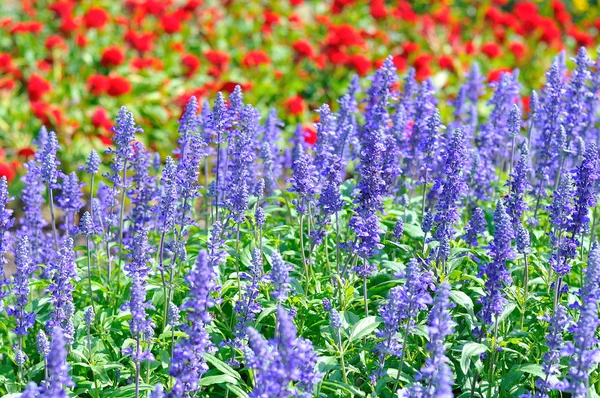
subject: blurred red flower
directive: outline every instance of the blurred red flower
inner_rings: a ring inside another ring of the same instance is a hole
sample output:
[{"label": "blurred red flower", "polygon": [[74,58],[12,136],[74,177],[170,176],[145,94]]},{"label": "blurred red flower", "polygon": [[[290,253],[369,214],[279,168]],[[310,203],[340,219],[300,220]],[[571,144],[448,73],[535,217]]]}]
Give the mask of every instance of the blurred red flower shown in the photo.
[{"label": "blurred red flower", "polygon": [[47,92],[51,90],[51,84],[41,76],[37,74],[32,74],[29,79],[27,86],[27,90],[29,97],[30,101],[36,101],[40,100],[43,95]]},{"label": "blurred red flower", "polygon": [[6,77],[8,78],[0,78],[0,90],[12,90],[15,86],[16,85],[15,81],[10,78]]},{"label": "blurred red flower", "polygon": [[299,58],[305,58],[303,57],[312,58],[314,55],[314,50],[308,40],[304,39],[300,39],[293,43],[292,47],[296,54]]},{"label": "blurred red flower", "polygon": [[152,51],[153,45],[154,33],[138,32],[130,30],[125,33],[125,40],[138,51],[141,53]]},{"label": "blurred red flower", "polygon": [[45,47],[49,50],[51,50],[56,47],[60,49],[66,49],[67,45],[65,41],[61,36],[56,35],[52,35],[47,38],[47,39],[45,43]]},{"label": "blurred red flower", "polygon": [[269,10],[265,10],[263,14],[264,18],[264,22],[262,27],[261,30],[266,33],[271,33],[272,31],[272,27],[280,22],[280,15],[275,12]]},{"label": "blurred red flower", "polygon": [[84,17],[84,22],[87,28],[97,28],[101,29],[105,26],[109,19],[109,15],[107,11],[103,8],[98,6],[92,6],[87,12]]},{"label": "blurred red flower", "polygon": [[172,34],[180,31],[182,26],[181,23],[184,17],[179,13],[175,12],[175,13],[164,14],[161,18],[161,26],[164,31],[169,34]]},{"label": "blurred red flower", "polygon": [[312,146],[314,146],[317,140],[317,134],[316,129],[312,126],[304,126],[303,131],[303,138],[306,143]]},{"label": "blurred red flower", "polygon": [[40,33],[43,28],[43,23],[36,21],[26,21],[20,22],[15,23],[11,29],[11,34],[26,33]]},{"label": "blurred red flower", "polygon": [[406,58],[404,56],[400,55],[394,55],[392,58],[392,60],[398,71],[402,71],[406,70],[407,64]]},{"label": "blurred red flower", "polygon": [[35,153],[35,150],[31,147],[24,147],[26,148],[22,148],[17,151],[17,155],[22,158],[24,158],[27,160],[33,157]]},{"label": "blurred red flower", "polygon": [[359,76],[363,76],[367,74],[371,70],[372,64],[370,59],[366,56],[362,54],[356,54],[349,57],[348,62],[349,66],[353,68]]},{"label": "blurred red flower", "polygon": [[100,64],[105,67],[109,67],[121,65],[125,60],[125,55],[123,50],[116,46],[107,47],[103,52],[101,57]]},{"label": "blurred red flower", "polygon": [[74,5],[72,2],[65,0],[58,0],[60,1],[55,1],[55,2],[48,5],[48,9],[56,13],[59,17],[64,18],[68,17],[72,14]]},{"label": "blurred red flower", "polygon": [[230,60],[230,56],[225,52],[217,50],[208,50],[205,54],[205,56],[210,63],[214,66],[213,72],[217,72],[216,77],[227,70],[228,64]]},{"label": "blurred red flower", "polygon": [[108,95],[115,97],[123,95],[128,93],[131,91],[132,87],[130,83],[126,78],[121,76],[116,75],[114,76],[108,76],[108,87],[107,91]]},{"label": "blurred red flower", "polygon": [[503,73],[512,72],[512,69],[508,68],[497,68],[499,69],[494,69],[489,72],[488,75],[488,82],[494,82],[498,81]]},{"label": "blurred red flower", "polygon": [[90,76],[87,81],[89,89],[93,95],[100,95],[105,93],[108,89],[109,85],[109,81],[107,77],[103,75],[99,74],[95,74]]},{"label": "blurred red flower", "polygon": [[439,57],[438,62],[440,68],[451,71],[454,71],[454,62],[452,57],[448,55],[444,54]]},{"label": "blurred red flower", "polygon": [[268,55],[264,51],[260,50],[252,50],[245,54],[243,59],[242,64],[247,67],[256,67],[263,64],[267,65],[270,64],[270,59]]},{"label": "blurred red flower", "polygon": [[511,42],[509,45],[509,49],[512,54],[514,55],[517,60],[522,60],[525,55],[527,50],[526,45],[520,42]]},{"label": "blurred red flower", "polygon": [[192,54],[187,53],[182,56],[182,63],[186,77],[190,77],[199,69],[200,65],[200,61],[197,57]]},{"label": "blurred red flower", "polygon": [[98,107],[94,112],[91,117],[92,125],[97,128],[101,128],[109,132],[113,124],[109,117],[108,113],[103,107]]},{"label": "blurred red flower", "polygon": [[385,5],[385,1],[383,0],[371,0],[370,5],[370,12],[373,18],[378,19],[383,19],[387,17],[387,11]]},{"label": "blurred red flower", "polygon": [[481,48],[481,52],[487,56],[488,58],[493,59],[498,57],[502,54],[502,50],[501,48],[497,43],[493,42],[488,42],[484,44],[483,44]]},{"label": "blurred red flower", "polygon": [[57,127],[61,125],[62,121],[62,113],[58,107],[52,106],[45,102],[41,101],[36,101],[31,103],[31,106],[35,117],[36,117],[45,125],[51,125]]},{"label": "blurred red flower", "polygon": [[306,109],[306,105],[303,98],[297,95],[295,95],[286,99],[283,104],[288,113],[295,115],[299,115],[303,113]]},{"label": "blurred red flower", "polygon": [[402,45],[403,53],[407,55],[407,56],[420,50],[420,46],[419,44],[414,42],[408,41],[409,42],[404,42]]},{"label": "blurred red flower", "polygon": [[358,31],[352,26],[348,24],[344,24],[337,26],[333,26],[331,27],[326,40],[328,45],[335,46],[361,46],[365,44],[365,42]]},{"label": "blurred red flower", "polygon": [[4,176],[9,181],[13,180],[16,176],[16,172],[11,164],[4,162],[0,162],[0,177]]}]

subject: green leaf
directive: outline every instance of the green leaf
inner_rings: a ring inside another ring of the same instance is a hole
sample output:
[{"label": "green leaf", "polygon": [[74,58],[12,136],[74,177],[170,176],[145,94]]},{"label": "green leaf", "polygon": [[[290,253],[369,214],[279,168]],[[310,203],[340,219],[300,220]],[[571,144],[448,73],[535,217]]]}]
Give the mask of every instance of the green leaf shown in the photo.
[{"label": "green leaf", "polygon": [[470,361],[473,356],[478,356],[483,353],[488,351],[488,347],[482,344],[473,342],[468,342],[463,346],[460,361],[460,365],[463,372],[466,375],[468,372]]},{"label": "green leaf", "polygon": [[342,390],[348,393],[352,396],[357,396],[364,397],[365,393],[357,388],[353,386],[344,383],[340,381],[331,381],[327,380],[322,383],[322,390],[328,390],[334,393],[327,396],[332,396],[336,393],[338,393]]},{"label": "green leaf", "polygon": [[349,341],[353,342],[367,336],[373,332],[378,326],[380,322],[376,321],[376,316],[370,316],[365,318],[364,318],[359,321],[354,326],[350,334]]},{"label": "green leaf", "polygon": [[[237,380],[241,381],[240,375],[232,368],[224,362],[214,356],[210,354],[204,354],[204,358],[217,369],[221,371],[222,373],[230,376]],[[237,384],[237,381],[236,382],[232,384]]]},{"label": "green leaf", "polygon": [[207,376],[202,378],[199,383],[200,386],[207,386],[217,384],[229,383],[232,384],[237,384],[237,380],[233,377],[229,375],[225,374],[221,374],[223,375]]}]

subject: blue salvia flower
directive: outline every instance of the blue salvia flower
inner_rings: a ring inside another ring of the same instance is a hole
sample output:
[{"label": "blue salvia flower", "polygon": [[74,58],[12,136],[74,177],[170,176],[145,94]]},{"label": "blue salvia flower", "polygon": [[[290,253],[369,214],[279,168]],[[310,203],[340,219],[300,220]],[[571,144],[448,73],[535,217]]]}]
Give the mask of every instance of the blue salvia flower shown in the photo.
[{"label": "blue salvia flower", "polygon": [[426,234],[426,233],[430,232],[433,227],[434,221],[434,214],[431,212],[426,212],[424,216],[422,221],[421,226],[422,231]]},{"label": "blue salvia flower", "polygon": [[248,328],[249,344],[245,351],[246,365],[253,370],[256,378],[253,391],[248,395],[252,398],[269,397],[282,397],[293,396],[305,398],[314,396],[313,390],[320,379],[320,374],[315,371],[317,357],[310,341],[297,337],[296,329],[289,314],[280,305],[277,310],[277,337],[269,342],[253,328]]},{"label": "blue salvia flower", "polygon": [[33,327],[36,315],[34,312],[27,312],[26,307],[29,301],[30,290],[29,281],[34,269],[34,265],[32,262],[29,251],[29,242],[26,235],[19,240],[15,254],[15,259],[16,271],[13,277],[13,281],[12,292],[15,298],[15,305],[7,307],[7,315],[15,318],[16,324],[14,331],[17,336],[27,336],[29,329]]},{"label": "blue salvia flower", "polygon": [[[600,98],[596,95],[586,95],[585,108],[583,125],[588,126],[595,126],[598,119],[597,113],[598,107],[600,104]],[[600,89],[600,56],[597,56],[596,60],[592,62],[593,70],[589,87],[589,93],[597,93]],[[596,141],[597,135],[597,131],[592,128],[588,128],[581,133],[585,133],[584,139],[589,142],[592,141]]]},{"label": "blue salvia flower", "polygon": [[497,319],[501,314],[507,301],[503,289],[504,285],[512,282],[511,276],[507,268],[506,262],[514,258],[514,252],[512,248],[512,241],[514,238],[514,230],[510,217],[506,212],[501,200],[498,200],[494,214],[494,238],[488,249],[491,261],[481,267],[480,275],[485,274],[487,278],[484,288],[484,295],[478,300],[483,304],[479,314],[484,323],[491,325],[494,317]]},{"label": "blue salvia flower", "polygon": [[552,201],[548,208],[550,212],[549,219],[552,228],[550,235],[554,251],[549,261],[553,269],[559,277],[563,277],[570,271],[571,267],[568,261],[575,248],[571,248],[571,242],[567,239],[561,239],[562,234],[569,228],[574,210],[573,199],[574,199],[573,180],[570,173],[565,173],[561,178],[558,189],[552,193]]},{"label": "blue salvia flower", "polygon": [[[431,181],[431,173],[436,170],[439,157],[440,148],[442,143],[441,140],[440,130],[445,128],[441,121],[441,117],[437,107],[429,118],[422,138],[418,145],[418,149],[420,157],[419,162],[421,165],[420,169],[422,173],[421,174],[419,180],[423,183]],[[430,180],[427,180],[427,176],[429,176]]]},{"label": "blue salvia flower", "polygon": [[410,108],[405,105],[405,108],[414,121],[408,144],[410,149],[408,155],[405,159],[405,165],[404,170],[407,175],[416,179],[419,166],[418,162],[419,156],[418,146],[427,130],[427,122],[435,110],[437,101],[435,97],[435,92],[432,81],[427,78],[419,87],[418,93],[416,94],[414,104],[414,114],[410,112]]},{"label": "blue salvia flower", "polygon": [[468,244],[474,247],[478,247],[478,238],[484,234],[487,230],[487,222],[485,218],[484,214],[481,208],[477,207],[474,211],[468,224],[465,228],[465,233],[462,237]]},{"label": "blue salvia flower", "polygon": [[21,180],[25,184],[20,194],[20,198],[23,203],[23,215],[20,220],[20,226],[17,235],[20,238],[27,235],[30,245],[30,254],[34,264],[41,264],[41,250],[43,238],[43,227],[47,225],[42,213],[42,207],[45,201],[43,196],[44,188],[41,175],[41,167],[34,161],[30,161],[24,165],[27,171]]},{"label": "blue salvia flower", "polygon": [[215,270],[208,261],[208,255],[205,250],[201,250],[198,255],[195,266],[185,278],[190,290],[186,301],[182,304],[181,309],[187,312],[186,318],[188,322],[182,326],[188,336],[180,340],[175,347],[169,373],[176,379],[172,392],[176,396],[184,396],[200,391],[199,383],[202,376],[208,369],[204,354],[211,351],[213,346],[206,328],[207,324],[212,320],[209,310],[216,304],[211,295],[216,288],[215,278],[216,274]]},{"label": "blue salvia flower", "polygon": [[130,244],[126,248],[131,252],[129,261],[125,264],[124,269],[127,275],[132,281],[129,300],[124,303],[121,310],[129,310],[132,316],[129,323],[131,334],[136,343],[135,349],[129,347],[123,350],[124,355],[132,355],[133,362],[140,362],[154,359],[149,349],[144,350],[141,343],[144,341],[150,343],[154,333],[154,325],[151,318],[148,313],[148,310],[153,309],[151,302],[146,300],[147,294],[147,278],[151,270],[148,263],[151,256],[152,251],[148,244],[148,232],[147,228],[136,224]]},{"label": "blue salvia flower", "polygon": [[452,305],[450,301],[450,286],[447,282],[443,282],[439,287],[434,298],[433,305],[428,317],[428,326],[429,340],[426,346],[429,355],[424,366],[420,370],[415,377],[418,382],[406,391],[400,393],[400,396],[410,397],[435,398],[450,398],[454,397],[453,388],[452,370],[449,365],[450,359],[446,356],[444,345],[446,338],[453,333],[455,324],[449,312]]},{"label": "blue salvia flower", "polygon": [[66,398],[69,396],[64,389],[75,385],[69,375],[70,368],[67,362],[67,342],[60,327],[54,327],[52,330],[52,341],[47,363],[48,377],[43,383],[40,390],[39,398]]},{"label": "blue salvia flower", "polygon": [[186,157],[180,157],[177,167],[177,178],[176,176],[179,202],[180,203],[176,210],[176,221],[180,229],[180,233],[187,227],[194,224],[194,220],[193,211],[195,207],[196,198],[200,196],[200,190],[202,187],[198,182],[199,171],[202,160],[207,155],[206,146],[202,138],[199,134],[195,134],[189,137],[187,146],[190,148],[185,152]]},{"label": "blue salvia flower", "polygon": [[453,238],[455,234],[454,225],[460,218],[458,211],[458,205],[467,188],[462,174],[465,163],[466,154],[466,149],[464,141],[464,132],[460,129],[456,129],[451,137],[443,170],[444,179],[441,183],[441,192],[438,202],[435,207],[435,218],[436,228],[433,236],[439,243],[439,247],[437,251],[437,261],[443,264],[448,260],[450,252],[450,242]]},{"label": "blue salvia flower", "polygon": [[134,154],[133,142],[135,141],[135,134],[143,131],[140,127],[136,125],[132,113],[128,111],[126,107],[122,106],[116,118],[116,125],[110,129],[114,135],[113,139],[114,148],[109,148],[106,152],[115,154],[113,161],[110,166],[112,172],[105,175],[116,187],[120,186],[123,187],[127,186],[127,182],[122,180],[121,173],[125,170],[127,162],[131,160]]},{"label": "blue salvia flower", "polygon": [[597,196],[596,185],[598,178],[598,151],[595,143],[591,142],[585,152],[581,165],[574,170],[573,175],[575,186],[575,193],[574,208],[571,221],[568,230],[572,233],[573,237],[589,232],[589,209],[595,207],[597,203]]},{"label": "blue salvia flower", "polygon": [[314,146],[315,157],[314,164],[318,171],[323,171],[327,165],[329,157],[335,152],[335,145],[336,123],[335,116],[331,111],[327,104],[323,104],[318,110],[319,116],[319,122],[315,124],[316,128],[317,140]]},{"label": "blue salvia flower", "polygon": [[529,163],[529,154],[527,144],[524,142],[520,147],[520,155],[516,165],[506,185],[510,187],[510,192],[508,196],[506,196],[504,204],[505,204],[507,213],[511,216],[513,224],[515,227],[519,224],[524,212],[528,210],[528,207],[525,201],[526,192],[530,190],[529,177],[530,170]]},{"label": "blue salvia flower", "polygon": [[591,78],[591,74],[588,68],[594,64],[589,58],[585,47],[581,47],[578,51],[577,56],[575,60],[576,66],[571,75],[565,91],[565,105],[564,120],[563,125],[565,129],[567,145],[568,147],[581,133],[585,137],[586,132],[581,130],[586,128],[585,112],[586,102],[589,95],[589,89],[588,82]]},{"label": "blue salvia flower", "polygon": [[131,179],[131,186],[126,193],[130,199],[132,204],[132,208],[128,218],[132,225],[146,226],[155,218],[153,201],[156,199],[156,177],[150,173],[151,167],[152,156],[141,142],[134,142],[134,154],[131,161],[131,167],[134,173]]},{"label": "blue salvia flower", "polygon": [[61,209],[65,212],[65,229],[69,235],[73,235],[77,233],[77,229],[75,219],[75,215],[79,213],[80,210],[83,206],[82,193],[81,189],[84,184],[80,184],[79,179],[76,173],[73,172],[64,176],[61,186],[60,185],[61,191],[59,195],[57,195],[57,207]]},{"label": "blue salvia flower", "polygon": [[190,137],[198,132],[199,128],[199,122],[198,111],[199,107],[197,99],[195,96],[191,96],[185,106],[184,111],[179,121],[178,133],[179,133],[178,143],[179,145],[173,154],[179,155],[180,159],[186,158],[188,154],[186,153],[190,150],[189,143]]},{"label": "blue salvia flower", "polygon": [[416,321],[416,317],[420,311],[426,309],[428,304],[431,302],[431,297],[428,292],[433,283],[432,277],[429,272],[423,272],[417,260],[411,259],[402,274],[397,276],[405,278],[405,284],[393,287],[389,292],[387,298],[387,302],[379,308],[379,313],[383,321],[383,327],[376,331],[376,336],[382,340],[376,349],[380,359],[380,365],[382,366],[386,356],[392,355],[397,357],[401,356],[402,346],[405,342],[400,341],[400,333],[408,329],[409,331],[413,330]]},{"label": "blue salvia flower", "polygon": [[329,162],[322,173],[324,180],[317,205],[319,212],[317,216],[317,225],[319,226],[312,231],[311,236],[315,240],[315,244],[320,244],[325,235],[325,228],[330,222],[332,216],[342,210],[344,202],[341,196],[340,185],[342,181],[341,170],[342,167],[341,160],[335,153],[329,156]]},{"label": "blue salvia flower", "polygon": [[274,288],[274,289],[271,295],[274,299],[280,302],[287,300],[291,287],[290,283],[291,279],[289,274],[293,269],[290,263],[285,262],[279,252],[275,251],[272,256],[272,261],[270,275],[270,280]]},{"label": "blue salvia flower", "polygon": [[479,99],[485,92],[485,77],[481,75],[479,64],[473,63],[470,70],[465,76],[465,82],[460,88],[454,101],[450,102],[454,109],[454,116],[455,120],[450,127],[450,132],[457,128],[463,128],[465,135],[467,144],[474,135],[478,121],[478,113],[477,106]]},{"label": "blue salvia flower", "polygon": [[156,384],[154,388],[150,393],[148,397],[149,398],[163,398],[165,397],[164,390],[162,384],[158,383],[160,384]]},{"label": "blue salvia flower", "polygon": [[173,302],[169,302],[168,306],[167,323],[169,325],[172,327],[177,327],[180,323],[180,312],[179,307],[176,306]]},{"label": "blue salvia flower", "polygon": [[51,296],[50,300],[53,306],[47,326],[50,331],[56,328],[61,328],[61,339],[64,339],[69,345],[73,342],[75,330],[72,319],[75,311],[75,307],[73,303],[73,295],[74,287],[72,281],[77,277],[75,261],[75,255],[73,247],[73,239],[69,237],[65,241],[63,246],[59,251],[59,258],[58,263],[52,268],[52,281],[48,289]]},{"label": "blue salvia flower", "polygon": [[39,387],[35,384],[36,383],[32,381],[27,384],[27,386],[25,390],[24,390],[20,396],[20,398],[34,398],[39,397]]},{"label": "blue salvia flower", "polygon": [[598,347],[597,329],[600,324],[598,316],[598,303],[600,299],[600,249],[596,243],[588,256],[588,266],[585,272],[584,283],[579,293],[580,299],[579,307],[580,316],[577,322],[569,329],[573,335],[573,341],[565,344],[561,353],[570,358],[570,364],[566,381],[562,382],[559,389],[564,392],[570,392],[572,397],[585,398],[589,396],[590,382],[590,373],[600,361],[600,351]]},{"label": "blue salvia flower", "polygon": [[10,249],[13,241],[10,229],[14,224],[14,219],[12,216],[13,211],[8,208],[8,203],[12,201],[12,199],[9,195],[6,176],[2,176],[0,179],[0,311],[4,308],[3,298],[9,293],[4,291],[4,287],[9,283],[6,279],[5,267],[8,262],[6,255]]},{"label": "blue salvia flower", "polygon": [[207,243],[208,255],[208,261],[211,269],[218,269],[221,263],[225,260],[226,254],[225,249],[224,251],[225,242],[222,236],[223,227],[220,221],[212,223],[212,228],[209,239]]},{"label": "blue salvia flower", "polygon": [[159,225],[161,233],[168,233],[173,229],[175,221],[175,210],[177,203],[177,192],[176,169],[177,167],[174,160],[168,156],[162,173],[161,182],[162,191],[157,210],[159,219]]},{"label": "blue salvia flower", "polygon": [[41,357],[47,358],[50,352],[50,343],[47,336],[44,331],[40,328],[36,337],[36,345],[38,352],[43,356]]},{"label": "blue salvia flower", "polygon": [[84,311],[83,318],[85,325],[89,327],[90,326],[93,324],[95,318],[95,314],[93,308],[90,306]]},{"label": "blue salvia flower", "polygon": [[83,169],[87,174],[91,175],[95,175],[98,173],[100,164],[101,164],[101,160],[99,157],[98,153],[94,150],[92,149],[88,158],[85,166]]},{"label": "blue salvia flower", "polygon": [[404,222],[402,218],[400,217],[399,217],[396,222],[394,226],[393,231],[394,237],[398,240],[400,240],[403,234],[404,230]]},{"label": "blue salvia flower", "polygon": [[515,241],[517,252],[521,254],[526,254],[531,251],[531,247],[530,236],[528,231],[522,224],[518,224],[516,231]]},{"label": "blue salvia flower", "polygon": [[546,74],[547,81],[543,91],[543,101],[540,105],[540,108],[536,115],[536,120],[540,130],[540,134],[535,142],[535,154],[534,159],[536,183],[535,184],[534,195],[543,197],[546,197],[546,188],[550,183],[558,166],[559,144],[557,137],[559,134],[559,127],[562,123],[565,108],[563,100],[564,92],[564,86],[560,72],[558,63],[555,61]]},{"label": "blue salvia flower", "polygon": [[59,146],[55,132],[49,132],[40,153],[41,161],[41,170],[42,182],[46,184],[51,188],[56,188],[58,179],[62,176],[58,168],[60,164],[57,158],[57,153]]},{"label": "blue salvia flower", "polygon": [[247,329],[255,319],[257,314],[261,312],[263,308],[262,304],[258,300],[260,292],[261,273],[263,272],[262,261],[262,257],[259,249],[254,247],[252,254],[252,258],[248,273],[242,273],[241,278],[248,280],[240,300],[237,301],[234,309],[238,316],[238,321],[234,328],[236,336],[236,345],[238,345],[239,341],[244,338]]},{"label": "blue salvia flower", "polygon": [[552,316],[547,316],[542,319],[549,323],[548,327],[548,331],[545,337],[548,351],[542,357],[543,362],[542,367],[544,378],[540,378],[536,380],[536,385],[543,397],[548,397],[548,393],[554,390],[557,386],[552,380],[553,377],[560,375],[559,363],[561,355],[561,351],[564,346],[564,334],[571,320],[567,315],[567,309],[563,306],[558,304]]},{"label": "blue salvia flower", "polygon": [[241,112],[240,117],[240,127],[235,134],[230,134],[230,138],[229,149],[231,157],[230,166],[230,171],[227,177],[227,198],[225,204],[235,222],[239,224],[243,222],[245,213],[248,207],[249,193],[249,181],[251,177],[251,167],[254,160],[253,141],[253,137],[258,133],[260,114],[251,105],[247,105]]},{"label": "blue salvia flower", "polygon": [[316,192],[317,178],[316,168],[313,163],[313,160],[309,153],[303,152],[299,157],[294,164],[294,168],[292,176],[289,181],[291,186],[288,190],[297,194],[297,198],[293,202],[296,206],[298,213],[303,214],[307,211],[311,204],[314,200],[314,196]]}]

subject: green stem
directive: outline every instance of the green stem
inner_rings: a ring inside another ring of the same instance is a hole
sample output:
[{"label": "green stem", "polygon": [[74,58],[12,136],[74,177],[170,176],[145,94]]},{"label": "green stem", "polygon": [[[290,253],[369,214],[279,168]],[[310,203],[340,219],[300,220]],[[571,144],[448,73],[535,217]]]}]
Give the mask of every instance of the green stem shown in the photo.
[{"label": "green stem", "polygon": [[402,343],[402,348],[400,358],[400,362],[399,364],[397,376],[395,381],[394,386],[392,391],[394,392],[397,391],[403,366],[408,336],[410,328],[410,320],[407,320],[405,327]]}]

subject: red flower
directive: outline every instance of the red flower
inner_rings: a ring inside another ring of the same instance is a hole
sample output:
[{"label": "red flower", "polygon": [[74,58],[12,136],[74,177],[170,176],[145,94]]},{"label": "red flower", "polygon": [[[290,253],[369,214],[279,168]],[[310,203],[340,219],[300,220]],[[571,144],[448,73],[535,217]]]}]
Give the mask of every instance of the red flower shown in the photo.
[{"label": "red flower", "polygon": [[235,87],[239,85],[243,92],[246,92],[252,88],[252,84],[250,83],[242,84],[237,82],[231,81],[227,81],[226,83],[225,81],[217,91],[219,91],[226,92],[231,94],[234,91]]},{"label": "red flower", "polygon": [[60,49],[64,49],[68,48],[66,43],[62,37],[57,35],[52,35],[47,38],[47,39],[45,43],[45,47],[49,50],[51,51],[54,47],[56,47]]},{"label": "red flower", "polygon": [[334,1],[331,8],[331,12],[334,14],[340,14],[347,5],[350,5],[356,1],[354,0],[334,0]]},{"label": "red flower", "polygon": [[96,6],[92,6],[87,12],[84,17],[84,22],[87,28],[95,28],[102,29],[106,24],[108,22],[109,16],[108,12],[103,8]]},{"label": "red flower", "polygon": [[317,134],[316,129],[312,126],[305,126],[303,129],[303,138],[306,143],[312,146],[314,146],[317,140]]},{"label": "red flower", "polygon": [[76,38],[76,42],[79,47],[85,47],[87,44],[87,38],[82,34],[78,34]]},{"label": "red flower", "polygon": [[161,26],[164,31],[169,34],[172,34],[180,31],[181,27],[182,15],[176,12],[174,13],[166,14],[161,17]]},{"label": "red flower", "polygon": [[138,70],[143,70],[149,68],[154,68],[161,71],[164,67],[163,62],[159,59],[153,57],[143,58],[138,57],[134,57],[131,62],[131,68]]},{"label": "red flower", "polygon": [[73,5],[71,2],[63,0],[59,0],[49,5],[48,8],[54,12],[61,18],[69,17],[72,13],[73,9]]},{"label": "red flower", "polygon": [[416,73],[416,78],[419,80],[423,80],[431,75],[431,68],[430,64],[433,58],[432,54],[423,53],[416,57],[414,64],[415,69]]},{"label": "red flower", "polygon": [[417,22],[417,14],[413,11],[411,6],[409,2],[404,0],[398,2],[397,8],[392,12],[395,18],[409,22]]},{"label": "red flower", "polygon": [[523,108],[526,114],[528,114],[530,111],[530,103],[531,97],[527,96],[522,96],[521,98],[523,106]]},{"label": "red flower", "polygon": [[407,56],[420,50],[420,47],[418,43],[412,42],[408,41],[410,42],[404,42],[402,45],[403,53],[407,55]]},{"label": "red flower", "polygon": [[552,2],[552,7],[554,15],[555,20],[559,22],[562,25],[571,25],[571,17],[569,13],[566,8],[565,4],[562,1],[554,0]]},{"label": "red flower", "polygon": [[11,34],[26,33],[40,33],[43,28],[43,23],[36,21],[26,21],[20,22],[15,23],[11,29]]},{"label": "red flower", "polygon": [[293,6],[297,6],[304,3],[304,0],[289,0],[290,5]]},{"label": "red flower", "polygon": [[225,52],[216,50],[208,50],[205,54],[205,56],[210,63],[214,66],[216,73],[217,71],[217,76],[226,71],[228,66],[230,59],[229,55]]},{"label": "red flower", "polygon": [[450,71],[454,71],[454,62],[452,57],[448,55],[441,55],[438,60],[438,63],[441,69],[449,70]]},{"label": "red flower", "polygon": [[33,157],[35,153],[35,151],[33,148],[29,147],[25,147],[25,148],[20,149],[17,151],[17,155],[20,157],[24,158],[27,160]]},{"label": "red flower", "polygon": [[52,69],[52,67],[51,63],[46,60],[42,59],[37,61],[37,66],[41,71],[48,72]]},{"label": "red flower", "polygon": [[15,178],[16,174],[16,173],[12,165],[4,162],[0,162],[0,177],[4,176],[9,181],[13,180]]},{"label": "red flower", "polygon": [[81,23],[81,19],[79,18],[73,18],[70,16],[65,17],[67,18],[63,18],[62,22],[59,29],[63,34],[68,35],[73,32],[77,30]]},{"label": "red flower", "polygon": [[109,132],[113,124],[109,117],[108,113],[103,107],[98,107],[94,112],[91,119],[93,126],[97,128],[101,128]]},{"label": "red flower", "polygon": [[387,16],[387,11],[385,5],[385,1],[383,0],[371,0],[370,5],[370,10],[371,16],[375,19],[385,19]]},{"label": "red flower", "polygon": [[284,102],[284,105],[288,113],[295,115],[300,115],[305,111],[306,105],[302,97],[296,95],[286,99]]},{"label": "red flower", "polygon": [[280,15],[275,12],[269,10],[265,10],[263,15],[264,17],[264,23],[261,29],[263,32],[267,33],[271,33],[272,31],[272,27],[280,22]]},{"label": "red flower", "polygon": [[357,73],[359,76],[363,76],[367,74],[370,70],[372,65],[370,60],[367,56],[360,54],[356,54],[349,57],[348,63]]},{"label": "red flower", "polygon": [[584,31],[578,29],[574,26],[568,30],[569,35],[577,42],[577,47],[592,47],[594,44],[594,37]]},{"label": "red flower", "polygon": [[514,55],[517,60],[522,60],[525,55],[527,50],[526,45],[520,42],[513,42],[509,44],[509,48],[510,52]]},{"label": "red flower", "polygon": [[151,33],[137,32],[130,29],[125,35],[125,40],[137,50],[141,53],[148,52],[152,50],[154,35],[155,34]]},{"label": "red flower", "polygon": [[125,55],[123,50],[116,46],[112,46],[107,48],[103,51],[102,56],[100,62],[102,66],[107,67],[117,66],[123,63],[125,59]]},{"label": "red flower", "polygon": [[310,58],[314,57],[314,50],[311,45],[307,40],[303,39],[299,39],[292,45],[293,49],[300,59],[305,57]]},{"label": "red flower", "polygon": [[344,24],[337,26],[331,26],[330,30],[327,37],[327,44],[334,46],[361,46],[365,44],[365,42],[358,31],[352,26],[348,24]]},{"label": "red flower", "polygon": [[0,90],[10,90],[14,89],[15,85],[16,85],[15,81],[10,78],[0,78]]},{"label": "red flower", "polygon": [[182,52],[186,49],[185,48],[182,42],[176,41],[178,42],[174,42],[171,44],[171,48],[175,51],[178,52]]},{"label": "red flower", "polygon": [[403,71],[406,69],[407,65],[407,61],[405,57],[400,55],[394,55],[392,59],[392,60],[398,71]]},{"label": "red flower", "polygon": [[270,59],[268,55],[264,51],[260,50],[252,50],[246,53],[242,61],[243,65],[247,67],[256,67],[263,64],[267,65],[270,64]]},{"label": "red flower", "polygon": [[12,56],[8,53],[0,53],[0,72],[2,72],[8,74],[13,72],[17,70],[14,66]]},{"label": "red flower", "polygon": [[502,51],[500,47],[497,43],[493,42],[489,42],[484,44],[483,44],[481,48],[481,52],[487,56],[488,58],[493,59],[498,57],[501,55]]},{"label": "red flower", "polygon": [[109,85],[109,81],[107,77],[103,75],[99,74],[95,74],[90,76],[87,81],[89,89],[93,95],[100,95],[105,93],[108,89]]},{"label": "red flower", "polygon": [[106,146],[112,146],[112,139],[109,137],[103,135],[99,135],[98,137],[102,144],[103,144]]},{"label": "red flower", "polygon": [[59,108],[51,106],[45,102],[41,101],[36,101],[31,103],[31,107],[35,116],[45,125],[60,126],[62,121],[62,115]]},{"label": "red flower", "polygon": [[513,71],[509,68],[499,68],[497,69],[491,70],[488,74],[488,82],[495,82],[499,80],[502,74]]},{"label": "red flower", "polygon": [[197,57],[192,54],[187,53],[183,55],[182,60],[182,64],[184,67],[186,77],[190,77],[199,69],[200,65],[200,61]]},{"label": "red flower", "polygon": [[112,76],[108,77],[108,86],[107,93],[111,96],[116,97],[127,94],[131,91],[132,87],[129,81],[125,78],[121,76],[115,75],[117,76]]},{"label": "red flower", "polygon": [[50,83],[40,76],[36,74],[31,75],[27,85],[27,89],[29,96],[30,101],[38,101],[46,92],[50,91],[51,87]]}]

